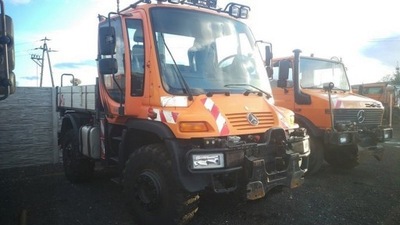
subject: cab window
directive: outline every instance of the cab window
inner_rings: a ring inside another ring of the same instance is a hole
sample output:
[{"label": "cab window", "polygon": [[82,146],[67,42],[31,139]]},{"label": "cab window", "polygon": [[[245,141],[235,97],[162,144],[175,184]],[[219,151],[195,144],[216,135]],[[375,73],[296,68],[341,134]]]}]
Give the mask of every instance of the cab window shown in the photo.
[{"label": "cab window", "polygon": [[130,53],[131,77],[131,96],[142,96],[143,94],[144,81],[145,67],[145,46],[143,32],[143,28],[142,21],[138,19],[128,19],[127,22],[127,30],[129,38],[130,48],[131,52]]}]

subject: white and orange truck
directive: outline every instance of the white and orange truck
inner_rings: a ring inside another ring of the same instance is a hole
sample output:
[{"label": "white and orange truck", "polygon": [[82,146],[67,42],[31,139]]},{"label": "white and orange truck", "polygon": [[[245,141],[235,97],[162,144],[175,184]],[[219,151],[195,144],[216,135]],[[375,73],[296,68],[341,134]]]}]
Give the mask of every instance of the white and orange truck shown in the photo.
[{"label": "white and orange truck", "polygon": [[98,77],[95,85],[57,87],[57,108],[61,119],[59,137],[66,177],[72,182],[86,181],[92,176],[95,166],[117,168],[120,182],[135,219],[140,224],[182,224],[191,220],[198,208],[199,193],[210,190],[216,193],[227,193],[234,192],[248,200],[263,198],[270,189],[280,186],[294,188],[302,184],[304,175],[307,170],[309,151],[308,134],[294,123],[294,112],[275,106],[267,73],[255,40],[249,28],[242,20],[247,18],[250,7],[230,2],[225,8],[218,8],[215,0],[166,0],[153,3],[147,0],[141,0],[118,12],[112,12],[105,16],[99,16],[98,43]]},{"label": "white and orange truck", "polygon": [[392,138],[393,130],[390,126],[384,126],[382,122],[384,107],[382,103],[373,99],[353,93],[349,82],[344,64],[340,60],[319,58],[315,57],[300,56],[300,50],[294,50],[294,55],[287,57],[273,59],[272,91],[277,105],[294,111],[296,123],[305,128],[310,137],[310,147],[309,174],[316,173],[320,168],[324,160],[334,167],[348,169],[353,168],[359,164],[359,150],[371,154],[378,159],[382,158],[383,148],[379,143]]},{"label": "white and orange truck", "polygon": [[13,71],[15,67],[15,59],[14,42],[13,23],[12,18],[5,14],[5,5],[3,0],[0,0],[0,6],[1,10],[0,19],[1,24],[0,25],[0,101],[6,99],[9,95],[14,93],[16,88],[16,82],[15,75]]}]

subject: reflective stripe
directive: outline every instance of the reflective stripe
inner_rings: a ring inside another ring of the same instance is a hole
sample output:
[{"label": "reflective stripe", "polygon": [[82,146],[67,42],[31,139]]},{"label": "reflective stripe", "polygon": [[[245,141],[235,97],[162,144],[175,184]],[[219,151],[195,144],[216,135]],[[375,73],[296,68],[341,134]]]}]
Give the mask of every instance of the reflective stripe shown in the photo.
[{"label": "reflective stripe", "polygon": [[219,109],[212,100],[211,98],[206,98],[201,100],[207,110],[210,111],[210,112],[215,120],[220,135],[228,135],[229,133],[229,129],[227,125],[226,120],[222,114],[220,113]]},{"label": "reflective stripe", "polygon": [[[157,117],[153,120],[167,123],[176,124],[177,118],[179,114],[179,113],[168,111],[157,109],[153,109],[154,113],[158,114],[157,115]],[[147,119],[151,120],[153,119],[149,118]]]}]

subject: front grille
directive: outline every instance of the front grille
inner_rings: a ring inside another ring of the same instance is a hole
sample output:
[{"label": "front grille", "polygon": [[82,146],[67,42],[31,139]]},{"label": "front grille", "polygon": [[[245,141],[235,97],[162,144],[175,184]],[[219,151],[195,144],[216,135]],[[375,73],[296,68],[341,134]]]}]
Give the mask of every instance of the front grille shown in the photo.
[{"label": "front grille", "polygon": [[227,119],[229,122],[235,129],[240,130],[254,130],[255,128],[259,129],[260,128],[266,129],[270,128],[274,126],[274,118],[272,113],[270,112],[258,112],[254,113],[253,111],[253,114],[258,118],[259,122],[259,124],[255,126],[250,124],[248,120],[247,119],[247,114],[249,113],[236,113],[226,114]]},{"label": "front grille", "polygon": [[[381,124],[383,113],[383,109],[338,109],[334,109],[334,122],[335,124],[340,123],[350,123],[348,122],[354,123],[359,126],[377,126]],[[361,118],[360,114],[362,114],[361,110],[363,110],[364,118]]]}]

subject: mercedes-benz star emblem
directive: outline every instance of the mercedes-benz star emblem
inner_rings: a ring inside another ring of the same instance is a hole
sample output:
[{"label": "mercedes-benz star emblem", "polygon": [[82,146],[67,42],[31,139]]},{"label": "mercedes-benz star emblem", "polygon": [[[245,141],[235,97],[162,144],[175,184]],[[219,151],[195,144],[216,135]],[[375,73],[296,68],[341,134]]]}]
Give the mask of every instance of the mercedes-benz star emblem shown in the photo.
[{"label": "mercedes-benz star emblem", "polygon": [[259,120],[258,119],[254,114],[250,113],[247,114],[247,119],[251,125],[256,126],[259,124]]},{"label": "mercedes-benz star emblem", "polygon": [[365,120],[365,111],[363,110],[359,110],[361,111],[358,111],[357,115],[357,119],[358,123],[363,123]]}]

